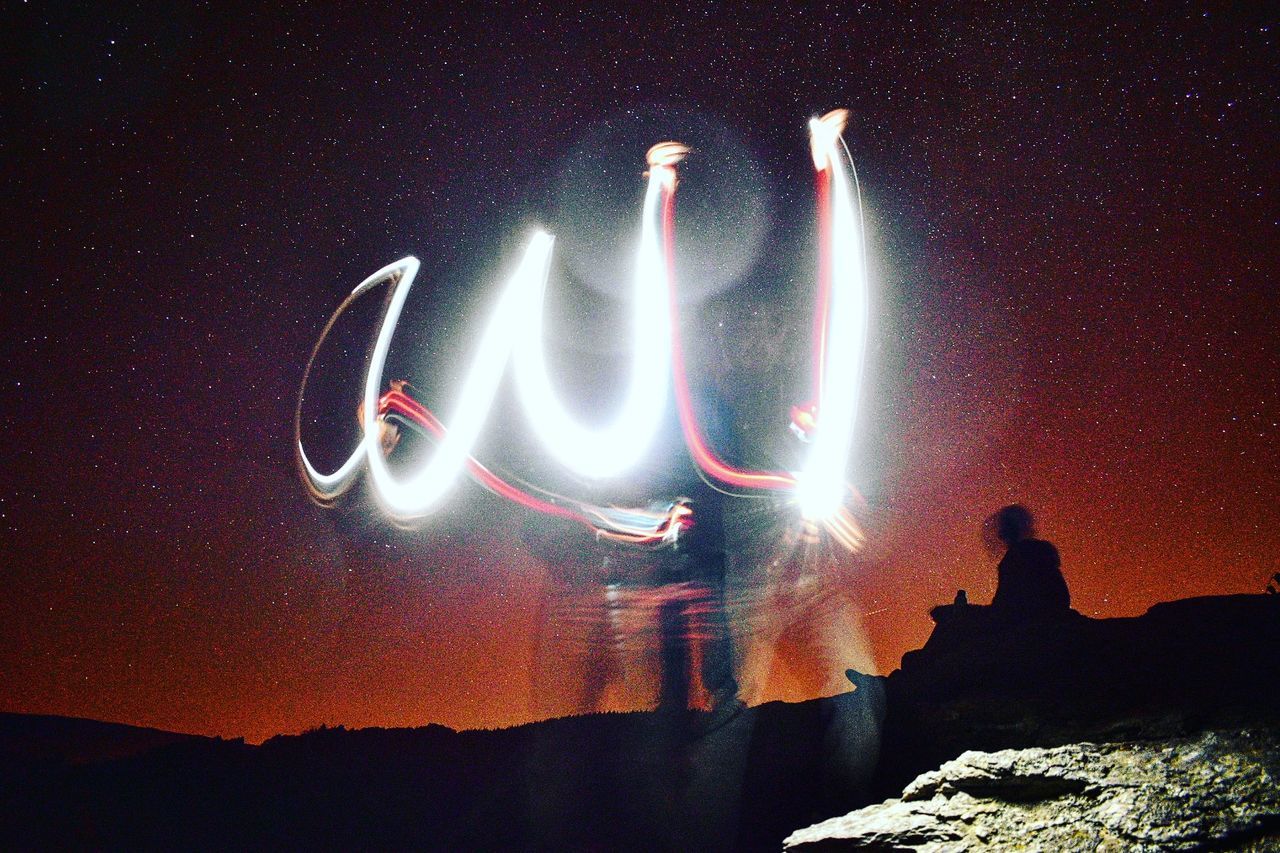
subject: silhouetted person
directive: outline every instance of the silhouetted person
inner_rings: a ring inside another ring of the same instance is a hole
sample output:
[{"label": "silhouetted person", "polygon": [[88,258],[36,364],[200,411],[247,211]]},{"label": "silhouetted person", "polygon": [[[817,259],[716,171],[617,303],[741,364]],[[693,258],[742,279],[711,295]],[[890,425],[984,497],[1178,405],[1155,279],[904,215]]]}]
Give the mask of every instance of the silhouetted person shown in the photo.
[{"label": "silhouetted person", "polygon": [[662,606],[659,617],[662,640],[662,659],[660,707],[670,710],[683,710],[688,707],[695,660],[702,686],[709,692],[712,711],[731,708],[737,697],[737,684],[734,674],[732,649],[724,599],[726,561],[723,522],[723,495],[704,483],[692,490],[693,523],[662,558],[662,579],[675,594]]},{"label": "silhouetted person", "polygon": [[1003,620],[1023,621],[1064,614],[1071,608],[1069,592],[1061,571],[1058,551],[1051,543],[1035,538],[1034,519],[1026,507],[1015,504],[1003,508],[987,520],[984,531],[990,544],[993,538],[1008,548],[998,566],[998,585],[991,607],[992,614]]}]

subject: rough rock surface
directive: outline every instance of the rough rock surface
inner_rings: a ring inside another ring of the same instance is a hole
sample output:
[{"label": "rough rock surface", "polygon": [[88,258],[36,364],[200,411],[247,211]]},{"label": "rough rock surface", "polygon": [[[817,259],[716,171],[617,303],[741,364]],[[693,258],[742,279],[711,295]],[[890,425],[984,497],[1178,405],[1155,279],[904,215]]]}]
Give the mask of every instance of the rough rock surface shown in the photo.
[{"label": "rough rock surface", "polygon": [[893,850],[944,851],[1012,849],[1150,851],[1179,850],[1280,850],[1280,735],[1273,731],[1207,732],[1197,737],[1161,741],[1074,745],[989,752],[967,752],[914,780],[900,797],[794,832],[784,843],[788,850]]},{"label": "rough rock surface", "polygon": [[994,624],[986,607],[950,605],[934,609],[936,628],[923,648],[904,655],[902,667],[882,681],[886,708],[875,800],[896,796],[911,780],[968,750],[997,750],[1186,737],[1205,731],[1272,730],[1280,727],[1280,625],[1280,595],[1231,595],[1203,597],[1158,604],[1139,617],[1092,619],[1074,613],[1033,624]]}]

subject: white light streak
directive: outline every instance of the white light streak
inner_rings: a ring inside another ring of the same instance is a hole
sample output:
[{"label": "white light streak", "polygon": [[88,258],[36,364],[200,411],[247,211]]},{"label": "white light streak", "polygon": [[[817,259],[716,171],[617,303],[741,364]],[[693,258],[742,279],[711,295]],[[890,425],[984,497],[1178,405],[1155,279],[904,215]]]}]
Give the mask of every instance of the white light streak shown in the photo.
[{"label": "white light streak", "polygon": [[429,411],[399,392],[400,415],[430,425],[439,442],[430,459],[402,480],[391,474],[380,439],[385,363],[403,306],[421,265],[411,256],[389,265],[361,282],[330,319],[304,372],[303,389],[320,348],[340,314],[360,295],[385,282],[393,287],[363,383],[362,441],[336,471],[323,474],[312,465],[301,442],[301,394],[295,424],[298,458],[310,490],[320,500],[332,500],[350,486],[366,461],[377,498],[394,516],[411,517],[433,511],[467,467],[493,490],[545,512],[600,520],[600,534],[668,541],[676,538],[689,508],[677,503],[660,512],[606,509],[564,499],[559,503],[523,494],[482,467],[470,455],[487,421],[500,380],[510,365],[532,431],[560,464],[582,476],[601,479],[618,477],[634,466],[648,449],[665,415],[673,376],[682,428],[696,464],[713,479],[738,488],[793,491],[805,518],[822,522],[852,551],[862,535],[844,505],[852,492],[845,480],[859,400],[869,323],[869,292],[858,181],[841,139],[847,112],[837,110],[809,121],[811,154],[820,179],[818,306],[814,340],[816,401],[793,410],[793,427],[809,443],[807,458],[799,475],[748,471],[725,464],[706,443],[694,416],[675,322],[672,235],[676,166],[690,150],[677,142],[658,143],[648,152],[649,171],[633,285],[632,365],[628,392],[612,421],[604,428],[589,429],[574,419],[555,394],[544,351],[544,303],[554,238],[539,230],[531,238],[516,269],[500,292],[463,381],[462,393],[446,429]]},{"label": "white light streak", "polygon": [[667,284],[658,221],[663,182],[674,170],[668,165],[655,165],[651,170],[644,203],[643,224],[634,282],[633,351],[629,393],[612,423],[603,429],[589,429],[578,423],[557,398],[549,376],[543,345],[543,299],[546,277],[531,291],[529,308],[520,327],[511,330],[517,341],[514,357],[514,372],[519,394],[534,433],[558,462],[583,477],[614,478],[634,466],[651,444],[666,410],[670,373],[671,326],[666,302]]},{"label": "white light streak", "polygon": [[797,492],[803,515],[811,519],[824,519],[840,511],[847,492],[845,481],[859,399],[869,324],[869,287],[863,243],[863,226],[860,200],[852,185],[840,135],[847,115],[842,109],[810,122],[812,151],[816,168],[829,174],[830,233],[827,237],[830,254],[830,287],[824,356],[819,383],[822,396],[808,460],[800,475]]},{"label": "white light streak", "polygon": [[487,419],[497,388],[509,363],[513,362],[516,384],[534,432],[559,462],[580,475],[596,478],[616,477],[632,467],[649,447],[664,414],[670,378],[670,317],[667,310],[667,283],[659,217],[662,194],[674,190],[674,153],[667,149],[663,162],[651,164],[634,285],[634,349],[630,391],[612,425],[590,430],[577,422],[557,399],[548,373],[543,345],[543,304],[554,238],[541,230],[533,235],[516,270],[506,284],[479,341],[447,433],[430,460],[405,479],[397,479],[390,470],[379,442],[378,406],[388,351],[404,304],[421,264],[411,256],[379,270],[360,284],[327,325],[321,343],[351,301],[374,286],[390,282],[394,288],[377,336],[365,381],[362,412],[364,440],[334,473],[322,473],[313,466],[298,435],[297,446],[301,467],[314,494],[326,501],[344,492],[359,472],[362,455],[367,462],[377,497],[390,513],[406,518],[434,510],[461,473]]}]

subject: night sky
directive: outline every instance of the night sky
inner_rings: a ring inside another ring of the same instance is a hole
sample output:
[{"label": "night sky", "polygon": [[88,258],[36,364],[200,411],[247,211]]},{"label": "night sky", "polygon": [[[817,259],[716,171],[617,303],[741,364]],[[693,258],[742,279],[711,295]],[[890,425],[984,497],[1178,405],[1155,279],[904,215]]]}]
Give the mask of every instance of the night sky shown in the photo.
[{"label": "night sky", "polygon": [[[321,724],[492,727],[583,709],[583,637],[560,618],[592,590],[590,537],[531,518],[464,483],[442,513],[412,530],[397,529],[360,494],[327,511],[310,503],[293,463],[292,418],[304,364],[330,313],[365,275],[409,253],[425,262],[392,363],[445,416],[483,306],[535,222],[559,234],[550,310],[563,335],[555,355],[582,411],[608,410],[626,304],[613,299],[639,215],[644,150],[670,136],[694,145],[680,188],[678,250],[701,395],[718,400],[742,460],[788,465],[787,408],[803,394],[814,249],[806,120],[837,106],[852,111],[845,137],[862,177],[875,290],[870,369],[851,476],[866,498],[867,550],[818,568],[843,613],[833,621],[825,603],[755,595],[740,630],[768,635],[777,663],[751,685],[750,700],[817,696],[849,665],[886,672],[929,635],[928,609],[965,587],[974,602],[990,600],[995,560],[978,538],[981,519],[1005,503],[1026,502],[1061,552],[1075,607],[1089,616],[1135,615],[1162,599],[1261,590],[1280,565],[1280,382],[1274,19],[1221,5],[997,4],[980,14],[921,5],[631,4],[624,13],[405,6],[401,12],[179,8],[73,10],[31,2],[7,14],[3,153],[7,320],[0,374],[6,462],[0,484],[0,710],[74,715],[256,740]],[[357,382],[379,302],[352,313],[318,382],[309,438],[339,449],[356,437]],[[505,408],[488,449],[513,465],[530,463],[518,412]],[[644,707],[654,674],[641,665],[595,707]],[[671,486],[657,463],[628,485],[629,499]],[[759,673],[760,664],[741,642],[740,667]],[[662,458],[684,465],[675,439]]]}]

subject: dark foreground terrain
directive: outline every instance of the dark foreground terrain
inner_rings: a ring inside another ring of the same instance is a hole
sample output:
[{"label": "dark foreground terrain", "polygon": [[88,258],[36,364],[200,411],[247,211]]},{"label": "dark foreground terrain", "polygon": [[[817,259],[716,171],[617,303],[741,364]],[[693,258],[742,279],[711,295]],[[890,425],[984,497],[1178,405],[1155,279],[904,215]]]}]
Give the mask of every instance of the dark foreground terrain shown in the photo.
[{"label": "dark foreground terrain", "polygon": [[851,680],[883,686],[887,710],[873,804],[793,833],[785,842],[789,850],[995,851],[1036,849],[1141,851],[1280,850],[1280,595],[1242,595],[1183,600],[1157,605],[1138,618],[1091,620],[1074,613],[1019,626],[998,623],[987,608],[948,606],[934,611],[938,627],[924,648],[905,656],[902,668],[886,679],[869,679],[851,671]]},{"label": "dark foreground terrain", "polygon": [[[606,714],[547,721],[504,730],[456,732],[438,725],[415,729],[322,730],[274,738],[257,747],[235,741],[189,738],[147,748],[127,757],[74,763],[56,750],[45,755],[11,752],[0,759],[0,834],[7,848],[121,847],[135,848],[244,847],[423,849],[776,849],[787,832],[865,801],[876,754],[876,722],[852,693],[828,700],[745,709],[722,720],[651,713]],[[0,726],[32,728],[67,722],[7,715]],[[124,727],[103,728],[103,738],[111,742]]]},{"label": "dark foreground terrain", "polygon": [[[1194,743],[1198,733],[1273,729],[1280,716],[1280,596],[1224,596],[1159,604],[1141,618],[1090,620],[1073,613],[1047,624],[999,627],[986,621],[980,609],[938,611],[934,637],[887,679],[849,673],[856,690],[834,698],[790,705],[777,703],[713,716],[654,713],[606,714],[547,721],[504,730],[458,732],[438,726],[413,729],[322,730],[271,739],[260,746],[61,718],[0,715],[0,839],[7,848],[293,848],[641,850],[684,849],[777,849],[790,832],[900,793],[907,782],[964,752],[1171,739]],[[1266,844],[1271,823],[1249,842]]]}]

